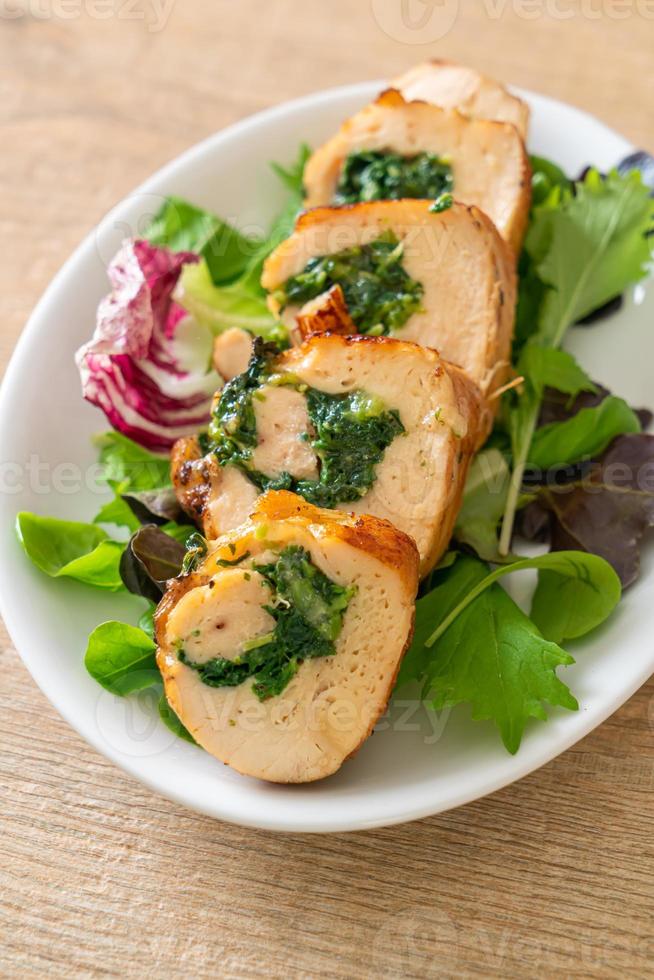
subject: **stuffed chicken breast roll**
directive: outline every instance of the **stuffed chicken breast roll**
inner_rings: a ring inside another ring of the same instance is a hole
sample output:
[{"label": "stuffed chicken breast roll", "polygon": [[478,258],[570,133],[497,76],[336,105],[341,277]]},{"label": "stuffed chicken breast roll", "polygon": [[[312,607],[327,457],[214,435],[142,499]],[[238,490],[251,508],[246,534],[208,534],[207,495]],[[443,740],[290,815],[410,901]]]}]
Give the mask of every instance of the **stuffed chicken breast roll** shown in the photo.
[{"label": "stuffed chicken breast roll", "polygon": [[197,569],[171,583],[156,612],[157,659],[170,707],[199,744],[217,758],[243,774],[275,782],[302,783],[332,775],[363,743],[387,705],[403,655],[411,639],[418,577],[418,555],[413,541],[384,520],[317,509],[293,494],[272,491],[261,498],[251,518],[228,535],[212,543]]},{"label": "stuffed chicken breast roll", "polygon": [[358,203],[362,201],[415,198],[435,199],[448,192],[460,203],[477,206],[487,214],[517,256],[526,229],[531,197],[531,173],[529,161],[522,139],[513,125],[484,119],[472,119],[453,109],[445,110],[425,102],[407,102],[396,90],[387,90],[375,101],[345,122],[338,133],[312,155],[304,170],[305,202],[307,207]]},{"label": "stuffed chicken breast roll", "polygon": [[470,67],[442,59],[435,59],[415,66],[391,82],[393,88],[399,90],[406,100],[419,100],[431,103],[444,109],[455,109],[472,118],[500,121],[513,124],[522,138],[526,139],[529,121],[529,107],[523,100],[513,95],[499,82],[482,74]]},{"label": "stuffed chicken breast roll", "polygon": [[209,431],[202,439],[180,439],[172,453],[172,478],[181,507],[202,527],[206,537],[214,539],[245,520],[262,491],[280,488],[291,490],[315,505],[387,519],[416,541],[424,574],[435,564],[448,544],[461,499],[470,457],[487,432],[489,421],[479,390],[459,369],[443,361],[435,351],[390,338],[350,337],[327,334],[313,336],[298,348],[275,354],[258,344],[246,373],[236,377],[218,394]]},{"label": "stuffed chicken breast roll", "polygon": [[323,303],[334,308],[333,286],[340,286],[353,332],[395,337],[437,349],[445,359],[461,367],[487,394],[505,382],[509,367],[516,298],[516,276],[511,254],[492,223],[478,208],[455,204],[438,214],[430,210],[430,202],[422,200],[375,201],[341,208],[319,207],[299,216],[292,235],[278,246],[265,262],[261,284],[269,291],[269,307],[293,332],[301,332],[303,315],[315,316]]}]

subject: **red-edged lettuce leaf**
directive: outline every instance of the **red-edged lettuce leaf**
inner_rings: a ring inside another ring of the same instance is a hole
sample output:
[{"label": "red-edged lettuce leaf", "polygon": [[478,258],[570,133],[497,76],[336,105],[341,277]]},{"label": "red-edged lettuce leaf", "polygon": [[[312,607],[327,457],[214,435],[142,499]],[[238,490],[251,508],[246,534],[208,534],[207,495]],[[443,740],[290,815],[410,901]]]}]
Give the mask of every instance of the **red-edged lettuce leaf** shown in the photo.
[{"label": "red-edged lettuce leaf", "polygon": [[520,514],[519,534],[530,539],[549,539],[551,550],[576,549],[596,554],[606,559],[616,571],[624,588],[633,583],[639,575],[641,546],[647,529],[654,526],[654,435],[632,434],[617,437],[600,458],[577,480],[558,487],[546,486],[539,489],[535,500]]},{"label": "red-edged lettuce leaf", "polygon": [[173,299],[172,295],[183,266],[198,261],[197,254],[185,252],[174,253],[139,240],[127,240],[107,270],[113,291],[100,303],[93,339],[78,351],[76,359],[80,372],[84,397],[103,410],[113,428],[150,450],[166,452],[178,437],[197,432],[208,421],[212,397],[221,382],[210,363],[212,338],[209,331],[195,322]]}]

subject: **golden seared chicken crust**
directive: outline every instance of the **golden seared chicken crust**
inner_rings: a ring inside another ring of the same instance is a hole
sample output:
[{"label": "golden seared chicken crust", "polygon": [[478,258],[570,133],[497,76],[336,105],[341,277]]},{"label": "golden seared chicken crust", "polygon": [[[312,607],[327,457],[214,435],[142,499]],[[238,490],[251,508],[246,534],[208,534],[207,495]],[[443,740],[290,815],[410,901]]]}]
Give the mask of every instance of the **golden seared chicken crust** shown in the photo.
[{"label": "golden seared chicken crust", "polygon": [[422,100],[446,109],[455,109],[473,118],[501,121],[513,124],[522,138],[526,140],[529,121],[529,107],[524,101],[509,92],[504,85],[470,67],[443,59],[434,59],[415,66],[391,81],[392,87],[400,91],[406,100]]}]

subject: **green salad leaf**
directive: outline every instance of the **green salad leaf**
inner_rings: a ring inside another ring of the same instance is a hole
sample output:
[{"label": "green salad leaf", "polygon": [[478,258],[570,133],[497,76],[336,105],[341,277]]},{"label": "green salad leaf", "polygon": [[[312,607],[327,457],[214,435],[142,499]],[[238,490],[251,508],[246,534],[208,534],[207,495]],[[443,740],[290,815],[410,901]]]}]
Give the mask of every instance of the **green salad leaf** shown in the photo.
[{"label": "green salad leaf", "polygon": [[532,208],[541,204],[551,198],[552,192],[571,190],[572,183],[561,168],[556,164],[548,159],[535,155],[530,155],[530,161],[532,172]]},{"label": "green salad leaf", "polygon": [[106,480],[107,485],[114,493],[114,497],[108,502],[102,505],[93,520],[97,524],[113,524],[120,527],[126,527],[132,532],[137,530],[140,523],[133,511],[122,497],[122,492],[129,492],[129,481]]},{"label": "green salad leaf", "polygon": [[[574,595],[575,617],[566,613],[565,619],[575,624],[575,632],[561,634],[560,639],[574,639],[593,629],[609,616],[619,601],[621,594],[620,580],[608,562],[599,556],[578,551],[559,551],[528,558],[521,558],[496,568],[480,580],[436,627],[425,641],[426,648],[433,646],[460,614],[470,604],[484,591],[505,575],[524,570],[533,569],[568,580],[574,580],[574,588],[570,588],[570,596]],[[538,624],[546,637],[550,636],[546,610],[541,599],[536,600],[532,615],[538,616]],[[557,631],[562,621],[558,612],[554,610]]]},{"label": "green salad leaf", "polygon": [[[610,615],[621,597],[620,581],[609,564],[597,556],[573,551],[552,553],[515,561],[491,571],[486,563],[465,554],[434,575],[435,587],[417,601],[414,640],[402,664],[398,685],[417,680],[437,710],[464,701],[472,704],[474,718],[494,721],[509,752],[516,752],[528,717],[546,718],[542,702],[576,709],[576,701],[555,674],[556,666],[573,663],[572,658],[557,645],[565,640],[578,638],[600,625]],[[529,619],[497,583],[504,575],[529,569],[537,569],[539,577]]]},{"label": "green salad leaf", "polygon": [[535,429],[529,450],[528,465],[544,470],[590,458],[602,452],[617,435],[641,432],[641,425],[637,416],[624,400],[615,396],[609,396],[594,407],[583,408],[566,421],[553,422]]},{"label": "green salad leaf", "polygon": [[458,515],[453,535],[457,541],[472,548],[480,558],[491,562],[505,561],[498,552],[497,526],[503,513],[510,480],[510,469],[505,455],[496,447],[491,447],[477,454],[469,468],[462,505]]},{"label": "green salad leaf", "polygon": [[144,448],[117,431],[110,431],[95,437],[94,442],[99,451],[99,459],[101,467],[101,481],[105,482],[114,492],[114,498],[102,506],[94,519],[94,523],[111,524],[127,527],[131,532],[136,531],[144,520],[162,523],[181,516],[181,511],[176,501],[171,482],[169,456],[155,454]]},{"label": "green salad leaf", "polygon": [[148,687],[162,680],[156,664],[154,641],[141,629],[121,622],[111,621],[100,625],[90,634],[84,662],[88,672],[99,684],[112,693],[123,696]]},{"label": "green salad leaf", "polygon": [[99,451],[99,458],[102,469],[102,476],[104,480],[123,484],[124,492],[128,489],[136,491],[150,490],[171,485],[169,456],[152,453],[117,431],[109,431],[95,437],[94,442]]},{"label": "green salad leaf", "polygon": [[534,344],[527,344],[523,350],[517,365],[517,373],[527,379],[537,394],[541,396],[546,387],[554,388],[563,393],[574,396],[583,391],[597,392],[596,386],[570,353],[556,348],[541,347]]},{"label": "green salad leaf", "polygon": [[[472,557],[463,556],[441,574],[440,584],[417,603],[415,637],[400,672],[400,684],[415,679],[421,682],[424,695],[437,711],[464,702],[471,704],[473,720],[490,720],[496,725],[508,752],[515,753],[520,745],[526,724],[531,717],[546,721],[544,702],[576,711],[578,705],[568,688],[556,675],[557,667],[574,663],[572,657],[554,642],[547,640],[500,586],[495,583],[482,587],[488,576],[488,566]],[[447,621],[451,623],[430,649],[427,645],[435,623]],[[476,592],[475,600],[465,604],[467,596]]]},{"label": "green salad leaf", "polygon": [[285,206],[273,223],[266,237],[250,254],[249,260],[236,280],[224,286],[215,286],[207,260],[184,266],[176,292],[177,301],[201,323],[216,333],[231,327],[240,327],[256,335],[283,346],[287,343],[287,331],[270,313],[260,281],[263,262],[269,253],[290,234],[294,221],[303,204],[302,176],[310,151],[306,145],[301,145],[295,162],[286,168],[278,164],[273,165],[273,169],[284,185],[289,195]]},{"label": "green salad leaf", "polygon": [[153,245],[164,247],[176,252],[194,252],[200,254],[205,261],[213,283],[219,285],[233,280],[245,270],[260,242],[243,235],[236,228],[214,215],[178,197],[169,196],[143,235]]},{"label": "green salad leaf", "polygon": [[110,540],[105,532],[95,524],[67,521],[21,511],[17,516],[16,530],[20,542],[31,561],[42,571],[52,577],[66,577],[110,591],[117,591],[123,588],[119,570],[119,562],[124,545]]},{"label": "green salad leaf", "polygon": [[581,319],[624,291],[627,286],[643,277],[651,255],[647,234],[653,229],[654,205],[638,171],[622,177],[614,170],[605,177],[591,169],[583,180],[576,185],[574,195],[566,195],[559,207],[536,211],[524,246],[535,262],[538,276],[548,288],[540,312],[536,335],[539,342],[549,346],[558,347],[570,325]]},{"label": "green salad leaf", "polygon": [[[518,310],[518,339],[546,348],[558,348],[571,325],[600,307],[645,275],[651,252],[648,237],[654,223],[654,205],[639,173],[632,172],[622,177],[614,170],[604,178],[592,168],[572,190],[559,183],[533,211],[520,266],[522,298],[527,293]],[[528,383],[521,395],[509,394],[513,470],[500,537],[499,553],[508,554],[525,469],[538,422],[542,391]]]}]

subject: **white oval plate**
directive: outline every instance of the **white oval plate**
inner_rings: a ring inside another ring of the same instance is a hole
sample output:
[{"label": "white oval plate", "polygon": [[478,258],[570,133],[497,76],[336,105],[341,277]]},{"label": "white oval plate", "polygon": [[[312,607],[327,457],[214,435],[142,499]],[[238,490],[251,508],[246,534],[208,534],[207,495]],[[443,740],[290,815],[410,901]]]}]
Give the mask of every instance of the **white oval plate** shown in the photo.
[{"label": "white oval plate", "polygon": [[[165,194],[179,194],[244,227],[265,225],[281,203],[281,192],[268,161],[291,161],[301,140],[317,147],[345,117],[374,97],[382,85],[367,83],[316,94],[264,112],[206,140],[163,169],[114,210],[83,243],[53,281],[27,325],[9,367],[0,396],[0,598],[3,618],[25,663],[48,698],[73,727],[98,750],[154,790],[205,814],[246,825],[285,831],[345,831],[397,823],[447,810],[499,789],[546,763],[593,729],[622,704],[654,671],[654,607],[651,602],[654,550],[645,556],[643,573],[606,627],[572,648],[578,664],[561,672],[582,704],[578,714],[552,709],[550,722],[530,724],[518,755],[508,756],[490,724],[471,723],[466,707],[436,718],[419,705],[397,701],[375,735],[336,776],[316,784],[294,787],[270,785],[237,775],[200,750],[173,737],[159,721],[149,693],[122,700],[102,691],[84,671],[83,656],[89,631],[105,619],[135,619],[135,599],[102,594],[73,582],[47,579],[26,560],[14,536],[14,519],[20,509],[72,519],[89,520],[99,507],[92,485],[94,457],[89,436],[107,427],[100,413],[82,401],[73,353],[91,334],[97,302],[107,292],[106,265],[125,235],[138,234]],[[574,331],[570,346],[590,373],[636,405],[648,405],[654,338],[649,328],[654,310],[653,290],[640,287],[619,314],[591,329]],[[624,139],[578,109],[524,92],[533,110],[530,151],[551,157],[573,174],[589,161],[607,169],[632,148]]]}]

